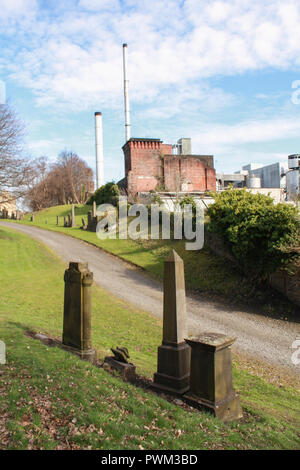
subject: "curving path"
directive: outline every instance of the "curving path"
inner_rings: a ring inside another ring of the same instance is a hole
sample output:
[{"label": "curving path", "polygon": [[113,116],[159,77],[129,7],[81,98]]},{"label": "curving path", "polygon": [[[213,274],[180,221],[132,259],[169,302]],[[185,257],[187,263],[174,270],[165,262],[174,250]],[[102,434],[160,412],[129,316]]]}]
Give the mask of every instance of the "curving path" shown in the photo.
[{"label": "curving path", "polygon": [[[294,365],[290,359],[294,351],[292,344],[296,339],[300,339],[300,324],[268,318],[241,310],[227,305],[222,305],[219,301],[204,300],[192,295],[187,295],[187,307],[189,323],[189,330],[195,333],[199,331],[213,331],[236,336],[235,349],[241,352],[279,368],[300,377],[300,365]],[[87,243],[63,234],[25,225],[1,222],[1,224],[35,238],[49,247],[66,262],[73,261],[87,261],[97,284],[114,295],[132,304],[161,318],[162,314],[162,284],[150,278],[140,269]]]}]

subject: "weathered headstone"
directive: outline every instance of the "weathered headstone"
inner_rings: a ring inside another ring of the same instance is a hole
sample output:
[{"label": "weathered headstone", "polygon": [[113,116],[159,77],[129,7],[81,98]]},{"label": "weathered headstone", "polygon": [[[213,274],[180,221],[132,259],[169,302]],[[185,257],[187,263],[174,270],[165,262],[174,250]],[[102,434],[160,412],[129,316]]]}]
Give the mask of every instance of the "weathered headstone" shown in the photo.
[{"label": "weathered headstone", "polygon": [[93,218],[97,216],[96,210],[97,212],[96,205],[96,201],[93,201],[92,218],[93,216]]},{"label": "weathered headstone", "polygon": [[64,227],[67,227],[68,226],[67,221],[67,219],[64,215]]},{"label": "weathered headstone", "polygon": [[56,224],[58,227],[59,223],[59,216],[57,216],[57,220]]},{"label": "weathered headstone", "polygon": [[154,387],[169,392],[179,394],[183,394],[188,391],[189,387],[190,363],[190,348],[185,341],[187,334],[187,322],[184,273],[184,263],[174,249],[165,261],[164,268],[164,296],[163,319],[163,339],[162,344],[158,349],[158,363],[157,372],[154,376]]},{"label": "weathered headstone", "polygon": [[72,208],[71,221],[71,225],[69,226],[73,227],[76,227],[75,209],[74,204],[72,204]]},{"label": "weathered headstone", "polygon": [[80,358],[94,362],[96,358],[96,351],[92,349],[91,336],[91,288],[93,281],[93,273],[88,270],[88,263],[70,262],[69,267],[65,272],[64,279],[65,283],[64,310],[63,335],[62,342],[65,348],[79,356]]},{"label": "weathered headstone", "polygon": [[192,337],[185,339],[192,349],[191,354],[190,389],[184,396],[188,403],[197,408],[204,409],[212,413],[218,418],[224,421],[230,421],[238,419],[242,417],[242,411],[239,399],[233,387],[232,376],[231,346],[236,338],[229,337],[225,335],[216,333],[203,333],[196,337]]},{"label": "weathered headstone", "polygon": [[87,226],[84,218],[82,218],[82,225],[81,229],[86,230],[87,230]]},{"label": "weathered headstone", "polygon": [[0,365],[2,365],[6,364],[6,346],[4,342],[0,340]]},{"label": "weathered headstone", "polygon": [[31,219],[31,222],[34,222],[34,214],[32,214],[31,217],[30,221]]}]

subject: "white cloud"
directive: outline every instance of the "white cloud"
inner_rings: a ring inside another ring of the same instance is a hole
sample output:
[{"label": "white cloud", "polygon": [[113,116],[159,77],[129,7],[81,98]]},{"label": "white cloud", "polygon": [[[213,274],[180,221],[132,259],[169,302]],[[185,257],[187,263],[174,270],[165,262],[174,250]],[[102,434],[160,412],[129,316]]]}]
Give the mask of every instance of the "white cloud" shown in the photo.
[{"label": "white cloud", "polygon": [[129,71],[131,99],[139,102],[159,99],[168,87],[193,87],[195,82],[220,74],[229,75],[271,67],[286,68],[300,65],[299,45],[300,41],[300,5],[298,1],[289,1],[283,5],[280,0],[264,1],[253,0],[250,7],[247,0],[212,1],[186,0],[182,6],[175,0],[159,0],[132,2],[128,0],[122,3],[105,0],[81,0],[76,9],[76,3],[72,2],[73,8],[62,10],[56,15],[56,8],[44,15],[42,10],[35,16],[37,4],[34,0],[16,0],[9,2],[0,0],[0,5],[12,5],[1,10],[14,18],[15,26],[10,25],[9,33],[14,40],[2,53],[11,78],[34,92],[40,105],[59,104],[73,108],[79,105],[85,108],[95,105],[99,107],[122,106],[122,42],[129,42]]},{"label": "white cloud", "polygon": [[230,125],[207,125],[201,128],[200,132],[194,131],[193,141],[198,145],[206,145],[212,147],[216,146],[220,147],[224,145],[232,145],[241,146],[244,144],[259,142],[263,142],[286,139],[289,138],[298,137],[300,130],[300,118],[292,118],[288,119],[284,118],[281,119],[248,121]]},{"label": "white cloud", "polygon": [[91,11],[99,11],[107,9],[109,10],[113,10],[117,9],[120,5],[118,0],[80,0],[79,3],[79,7]]}]

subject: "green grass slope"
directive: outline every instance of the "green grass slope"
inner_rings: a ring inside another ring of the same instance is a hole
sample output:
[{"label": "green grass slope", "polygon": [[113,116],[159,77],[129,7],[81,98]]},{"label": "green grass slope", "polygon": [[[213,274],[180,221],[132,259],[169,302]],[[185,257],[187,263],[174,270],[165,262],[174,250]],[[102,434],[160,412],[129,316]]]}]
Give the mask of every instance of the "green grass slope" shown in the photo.
[{"label": "green grass slope", "polygon": [[[71,213],[71,205],[51,207],[35,213],[35,221],[30,223],[30,214],[26,214],[24,222],[17,222],[37,226],[49,230],[58,231],[95,245],[146,270],[152,276],[162,280],[163,274],[163,261],[173,247],[182,258],[185,264],[186,287],[206,295],[217,296],[233,302],[241,301],[254,308],[257,313],[269,314],[276,317],[295,319],[299,318],[299,309],[281,295],[266,287],[260,290],[254,289],[249,280],[242,275],[231,262],[213,254],[206,249],[198,251],[186,251],[184,240],[125,240],[113,239],[99,240],[95,233],[84,231],[80,229],[83,216],[87,221],[87,214],[92,206],[80,205],[76,206],[76,217],[77,227],[71,228],[63,228],[63,218]],[[55,224],[59,215],[59,227]]]},{"label": "green grass slope", "polygon": [[[300,413],[298,392],[290,387],[272,385],[236,365],[233,370],[235,387],[240,394],[245,416],[241,421],[225,425],[206,413],[178,406],[152,393],[124,382],[104,370],[84,362],[58,348],[46,346],[24,334],[29,330],[45,333],[59,338],[62,332],[63,290],[63,275],[65,267],[54,254],[35,241],[12,230],[0,227],[0,338],[7,345],[7,364],[0,366],[0,449],[230,449],[299,449],[299,435]],[[157,348],[161,341],[161,323],[157,319],[118,300],[95,286],[93,290],[93,315],[92,320],[93,344],[102,360],[111,347],[118,345],[127,346],[139,374],[149,377],[155,372]]]}]

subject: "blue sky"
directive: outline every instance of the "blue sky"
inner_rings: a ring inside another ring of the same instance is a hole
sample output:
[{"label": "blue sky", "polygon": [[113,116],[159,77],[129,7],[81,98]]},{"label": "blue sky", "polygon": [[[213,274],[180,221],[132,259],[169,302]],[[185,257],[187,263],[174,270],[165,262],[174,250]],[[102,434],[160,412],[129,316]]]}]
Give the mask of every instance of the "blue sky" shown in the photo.
[{"label": "blue sky", "polygon": [[294,0],[251,0],[229,0],[223,1],[195,0],[67,0],[60,2],[52,0],[0,0],[0,79],[5,83],[7,97],[27,126],[26,140],[28,152],[35,156],[45,155],[54,160],[60,151],[66,148],[77,152],[94,170],[94,111],[101,111],[103,115],[104,162],[105,181],[118,180],[124,176],[123,154],[121,148],[124,143],[124,118],[122,62],[122,43],[128,43],[129,86],[131,110],[132,136],[161,138],[165,143],[175,143],[181,137],[191,137],[193,154],[214,154],[216,171],[233,171],[250,162],[266,164],[286,160],[288,154],[300,152],[300,99],[292,100],[293,82],[300,80],[300,0]]}]

